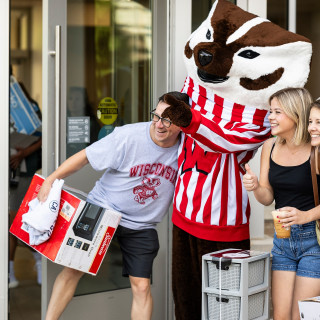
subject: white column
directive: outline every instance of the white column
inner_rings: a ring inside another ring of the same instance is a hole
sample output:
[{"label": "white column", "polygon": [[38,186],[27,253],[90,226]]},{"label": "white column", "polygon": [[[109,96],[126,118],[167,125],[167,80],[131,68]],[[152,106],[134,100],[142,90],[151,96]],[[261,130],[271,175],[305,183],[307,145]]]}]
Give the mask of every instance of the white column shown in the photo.
[{"label": "white column", "polygon": [[[254,196],[250,191],[249,196],[251,208],[250,229],[250,234],[251,238],[264,238],[264,206],[257,201]],[[261,17],[266,18],[267,14],[267,0],[243,0],[236,2],[240,7],[239,3],[240,1],[243,5],[247,4],[247,7],[242,7],[243,9],[248,11]],[[261,148],[260,148],[253,159],[251,160],[249,164],[252,170],[259,176],[260,168],[260,160]]]},{"label": "white column", "polygon": [[9,148],[8,141],[9,143],[9,59],[10,49],[9,44],[10,26],[9,22],[10,12],[10,5],[9,0],[2,0],[0,3],[0,41],[1,45],[0,56],[0,103],[1,107],[0,128],[0,143],[2,155],[0,158],[0,204],[1,202],[0,211],[0,249],[0,320],[6,320],[8,317],[8,226],[8,172],[9,164],[8,160],[9,156],[8,152]]},{"label": "white column", "polygon": [[296,11],[297,9],[296,0],[289,0],[288,4],[289,8],[288,16],[288,30],[295,33],[296,31]]},{"label": "white column", "polygon": [[187,73],[183,58],[184,48],[187,41],[191,34],[192,16],[192,0],[177,0],[175,1],[171,1],[170,10],[169,17],[170,15],[170,22],[169,28],[170,32],[169,39],[169,75],[169,85],[170,91],[179,91],[182,89]]},{"label": "white column", "polygon": [[266,18],[267,16],[267,0],[247,0],[248,5],[247,10],[247,11],[257,15],[263,18]]}]

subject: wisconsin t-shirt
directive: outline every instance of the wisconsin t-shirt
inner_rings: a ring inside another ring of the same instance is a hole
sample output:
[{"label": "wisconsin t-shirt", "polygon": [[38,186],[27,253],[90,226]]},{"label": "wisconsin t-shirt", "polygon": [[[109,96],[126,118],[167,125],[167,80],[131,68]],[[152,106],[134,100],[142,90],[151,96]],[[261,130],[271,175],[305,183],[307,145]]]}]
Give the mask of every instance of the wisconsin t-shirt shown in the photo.
[{"label": "wisconsin t-shirt", "polygon": [[131,124],[116,128],[112,133],[86,148],[86,154],[90,164],[96,170],[106,170],[102,176],[96,183],[94,187],[88,196],[88,200],[102,207],[109,207],[122,213],[121,225],[135,230],[149,228],[155,228],[157,223],[161,221],[172,201],[177,174],[177,159],[179,142],[172,147],[168,148],[163,148],[154,143],[150,136],[150,128],[151,122],[145,122],[141,123]]}]

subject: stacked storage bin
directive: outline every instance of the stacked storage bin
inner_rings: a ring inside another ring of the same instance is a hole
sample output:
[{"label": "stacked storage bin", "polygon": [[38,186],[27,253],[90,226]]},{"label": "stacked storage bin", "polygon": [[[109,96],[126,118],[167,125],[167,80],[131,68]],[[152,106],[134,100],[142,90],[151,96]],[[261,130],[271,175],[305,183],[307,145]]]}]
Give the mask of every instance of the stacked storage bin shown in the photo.
[{"label": "stacked storage bin", "polygon": [[270,253],[254,251],[247,251],[236,249],[228,249],[206,254],[202,258],[202,320],[249,320],[254,319],[258,320],[269,319],[269,275]]}]

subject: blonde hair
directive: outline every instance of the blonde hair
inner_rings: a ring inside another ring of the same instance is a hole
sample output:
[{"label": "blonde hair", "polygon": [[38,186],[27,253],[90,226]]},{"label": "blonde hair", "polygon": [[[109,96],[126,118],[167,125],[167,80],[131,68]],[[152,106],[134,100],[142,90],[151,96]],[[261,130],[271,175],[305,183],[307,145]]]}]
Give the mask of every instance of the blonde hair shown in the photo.
[{"label": "blonde hair", "polygon": [[[295,133],[293,139],[293,143],[297,145],[304,143],[308,143],[310,140],[310,136],[307,129],[308,129],[309,118],[311,106],[313,100],[311,95],[306,88],[287,88],[278,91],[269,97],[269,104],[271,104],[271,101],[275,98],[284,112],[289,118],[293,120],[296,125]],[[286,142],[283,138],[278,137],[280,143],[285,144]]]}]

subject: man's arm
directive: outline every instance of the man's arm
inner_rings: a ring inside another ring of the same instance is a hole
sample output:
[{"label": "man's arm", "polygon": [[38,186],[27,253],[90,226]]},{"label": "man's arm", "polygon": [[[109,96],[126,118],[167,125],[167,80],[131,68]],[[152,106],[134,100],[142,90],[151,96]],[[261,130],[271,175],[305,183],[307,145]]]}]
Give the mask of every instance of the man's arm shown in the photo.
[{"label": "man's arm", "polygon": [[38,197],[39,201],[44,202],[47,198],[50,191],[52,185],[55,179],[62,179],[68,177],[82,168],[89,162],[87,158],[85,148],[83,150],[77,153],[66,160],[50,175],[46,178],[42,185],[41,189],[39,190]]}]

